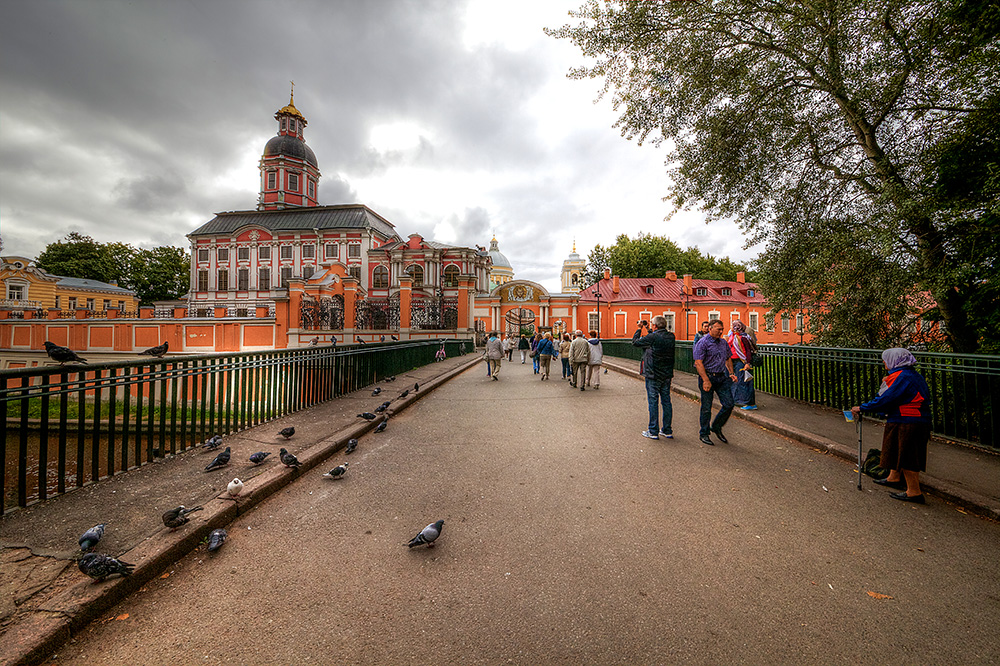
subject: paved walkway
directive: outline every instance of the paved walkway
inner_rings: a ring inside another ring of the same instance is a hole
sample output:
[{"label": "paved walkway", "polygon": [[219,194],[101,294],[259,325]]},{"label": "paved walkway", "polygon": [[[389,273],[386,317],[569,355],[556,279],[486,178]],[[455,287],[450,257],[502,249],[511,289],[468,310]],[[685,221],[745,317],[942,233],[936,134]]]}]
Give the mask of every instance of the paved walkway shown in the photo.
[{"label": "paved walkway", "polygon": [[[213,454],[198,449],[15,513],[0,520],[2,614],[0,628],[0,664],[38,662],[72,634],[192,552],[212,529],[229,525],[251,507],[282,490],[340,452],[349,438],[367,434],[374,425],[354,417],[410,387],[410,396],[394,403],[390,413],[397,414],[479,361],[476,354],[418,368],[384,387],[383,396],[372,398],[369,389],[227,438],[226,445],[233,447],[233,463],[224,471],[205,473],[201,470]],[[936,442],[932,447],[925,489],[984,515],[997,516],[1000,461],[997,456]],[[836,412],[761,395],[759,412],[738,414],[747,421],[849,459],[857,456],[856,430]],[[110,523],[100,551],[119,554],[139,565],[134,576],[95,585],[80,577],[73,560],[77,536],[98,520]],[[205,508],[188,527],[169,533],[158,521],[165,506],[204,504]],[[275,437],[278,430],[288,425],[294,425],[298,433],[287,445],[304,464],[302,470],[287,470],[274,461],[278,447],[287,444]],[[236,475],[247,484],[239,502],[225,498],[225,485]],[[276,452],[263,467],[252,468],[244,460],[258,449]],[[674,383],[677,393],[695,395],[694,376],[679,375]],[[872,423],[865,433],[865,449],[879,446],[881,429]],[[636,364],[609,358],[609,366],[626,375],[636,375]],[[529,368],[504,366],[506,374],[531,372]],[[429,431],[447,426],[448,420],[428,424]],[[557,429],[560,417],[557,406],[550,423]],[[413,382],[420,382],[420,392],[412,392]],[[552,389],[562,389],[555,376]],[[696,441],[695,432],[685,439]]]}]

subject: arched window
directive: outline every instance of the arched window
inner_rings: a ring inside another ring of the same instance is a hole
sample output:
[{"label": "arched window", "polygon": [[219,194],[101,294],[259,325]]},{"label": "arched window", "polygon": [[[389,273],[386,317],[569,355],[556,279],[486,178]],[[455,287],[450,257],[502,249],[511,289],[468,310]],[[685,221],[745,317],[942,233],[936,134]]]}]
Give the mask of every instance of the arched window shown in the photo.
[{"label": "arched window", "polygon": [[576,285],[578,282],[578,275],[574,273],[571,277],[571,281],[572,285]]},{"label": "arched window", "polygon": [[388,288],[389,284],[389,270],[384,266],[378,266],[374,268],[372,276],[372,288]]},{"label": "arched window", "polygon": [[404,270],[412,279],[412,287],[422,287],[423,285],[424,272],[422,267],[418,265],[412,265]]},{"label": "arched window", "polygon": [[444,276],[443,283],[445,287],[458,287],[458,277],[460,272],[458,267],[454,265],[450,265],[444,268]]}]

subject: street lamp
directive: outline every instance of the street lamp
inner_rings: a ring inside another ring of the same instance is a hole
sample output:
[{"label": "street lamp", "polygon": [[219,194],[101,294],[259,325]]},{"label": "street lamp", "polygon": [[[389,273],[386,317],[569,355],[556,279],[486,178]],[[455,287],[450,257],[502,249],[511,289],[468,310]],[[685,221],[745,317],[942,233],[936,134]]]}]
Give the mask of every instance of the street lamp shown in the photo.
[{"label": "street lamp", "polygon": [[596,297],[597,301],[597,311],[598,319],[597,334],[597,338],[600,339],[601,337],[601,332],[600,303],[600,299],[602,295],[598,289],[592,292],[592,295]]}]

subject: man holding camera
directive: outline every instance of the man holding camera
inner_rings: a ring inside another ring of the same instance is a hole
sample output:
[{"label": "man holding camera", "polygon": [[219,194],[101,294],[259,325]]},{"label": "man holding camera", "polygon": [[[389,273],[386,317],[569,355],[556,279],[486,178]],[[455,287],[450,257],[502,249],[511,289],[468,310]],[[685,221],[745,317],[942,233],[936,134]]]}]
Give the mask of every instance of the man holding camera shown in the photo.
[{"label": "man holding camera", "polygon": [[[652,319],[653,330],[649,331],[649,323],[644,320],[638,322],[632,341],[633,346],[645,349],[641,365],[641,373],[645,379],[648,404],[649,421],[647,430],[641,433],[646,438],[657,440],[661,434],[667,439],[672,439],[672,408],[670,393],[674,367],[675,351],[675,336],[666,329],[666,319],[662,316],[657,316]],[[660,426],[659,409],[662,405],[662,427]],[[644,337],[642,334],[644,327],[649,332]]]},{"label": "man holding camera", "polygon": [[[731,387],[736,380],[728,342],[722,338],[723,324],[720,319],[714,319],[709,322],[709,334],[701,338],[694,346],[693,352],[694,364],[699,376],[699,387],[701,391],[700,430],[700,441],[707,445],[714,445],[709,433],[713,431],[721,442],[728,443],[727,438],[723,435],[722,430],[734,407],[734,399]],[[718,394],[721,408],[710,426],[713,393]]]}]

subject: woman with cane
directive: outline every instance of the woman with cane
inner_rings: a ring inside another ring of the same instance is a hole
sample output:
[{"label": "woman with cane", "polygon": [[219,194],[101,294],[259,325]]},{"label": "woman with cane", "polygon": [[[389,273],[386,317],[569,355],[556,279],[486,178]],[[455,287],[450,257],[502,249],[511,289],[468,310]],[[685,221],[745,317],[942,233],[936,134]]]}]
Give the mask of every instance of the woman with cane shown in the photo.
[{"label": "woman with cane", "polygon": [[874,482],[903,492],[889,494],[892,498],[907,502],[926,503],[919,485],[919,473],[925,470],[930,427],[929,389],[923,377],[912,368],[917,361],[907,349],[892,348],[883,351],[882,360],[888,373],[875,397],[859,406],[852,407],[852,412],[857,419],[862,411],[887,414],[881,455],[880,466],[890,470],[888,477]]}]

